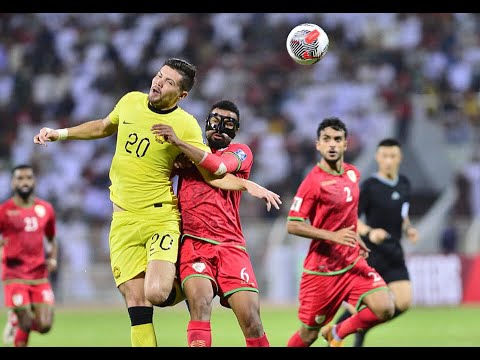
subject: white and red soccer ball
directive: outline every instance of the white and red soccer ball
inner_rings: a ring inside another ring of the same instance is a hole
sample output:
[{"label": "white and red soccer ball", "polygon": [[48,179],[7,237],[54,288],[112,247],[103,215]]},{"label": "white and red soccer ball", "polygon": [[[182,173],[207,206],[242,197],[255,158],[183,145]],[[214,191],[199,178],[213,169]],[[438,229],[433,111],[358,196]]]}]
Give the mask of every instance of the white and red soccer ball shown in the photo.
[{"label": "white and red soccer ball", "polygon": [[297,63],[303,65],[310,65],[319,62],[327,53],[329,45],[329,38],[325,31],[318,25],[311,23],[304,23],[294,27],[288,35],[286,42],[286,46],[289,56]]}]

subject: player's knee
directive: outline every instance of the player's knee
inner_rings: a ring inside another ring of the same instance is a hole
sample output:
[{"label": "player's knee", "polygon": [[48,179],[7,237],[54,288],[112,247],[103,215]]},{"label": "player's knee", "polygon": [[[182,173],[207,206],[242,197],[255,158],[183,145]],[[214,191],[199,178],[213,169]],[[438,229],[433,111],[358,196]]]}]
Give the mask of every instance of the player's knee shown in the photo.
[{"label": "player's knee", "polygon": [[154,305],[159,306],[165,302],[168,298],[172,289],[159,286],[156,286],[152,287],[147,287],[145,290],[145,295],[146,299],[152,303]]},{"label": "player's knee", "polygon": [[52,324],[47,323],[49,324],[42,323],[44,324],[40,324],[36,330],[40,333],[43,334],[47,333],[51,330]]},{"label": "player's knee", "polygon": [[197,295],[188,300],[189,302],[189,307],[191,312],[196,314],[201,317],[205,316],[211,313],[212,306],[212,302],[213,298],[211,296],[203,295]]},{"label": "player's knee", "polygon": [[400,312],[404,312],[408,310],[411,307],[412,303],[411,299],[404,299],[400,301],[397,300],[395,304],[395,306],[396,310]]},{"label": "player's knee", "polygon": [[379,318],[383,321],[387,321],[393,318],[393,317],[395,313],[395,305],[393,301],[388,301],[390,302],[386,302],[379,313]]},{"label": "player's knee", "polygon": [[264,329],[262,324],[259,318],[252,318],[247,321],[245,325],[245,334],[247,338],[258,338],[264,335]]},{"label": "player's knee", "polygon": [[299,332],[300,337],[304,343],[309,345],[309,346],[315,342],[318,338],[319,334],[319,330],[315,329],[307,329],[306,327],[302,327]]}]

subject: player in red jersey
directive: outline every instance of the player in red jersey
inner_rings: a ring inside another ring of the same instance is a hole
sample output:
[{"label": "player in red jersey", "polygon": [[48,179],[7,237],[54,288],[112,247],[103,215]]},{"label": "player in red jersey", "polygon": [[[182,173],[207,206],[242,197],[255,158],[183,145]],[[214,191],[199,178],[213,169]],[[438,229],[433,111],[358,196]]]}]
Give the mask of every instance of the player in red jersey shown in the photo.
[{"label": "player in red jersey", "polygon": [[[57,270],[57,243],[55,239],[56,229],[55,213],[52,205],[48,202],[34,196],[35,182],[34,171],[30,165],[18,165],[12,171],[12,189],[14,193],[11,198],[0,204],[0,229],[2,250],[2,279],[4,287],[4,296],[5,304],[14,314],[9,317],[4,335],[8,339],[12,335],[14,347],[27,347],[30,331],[36,331],[42,334],[49,332],[53,323],[55,298],[49,279],[49,273]],[[45,248],[44,239],[48,240]]]},{"label": "player in red jersey", "polygon": [[[187,341],[189,347],[210,347],[212,343],[210,322],[212,311],[213,300],[217,294],[222,305],[233,310],[244,335],[247,347],[268,347],[269,343],[260,316],[259,290],[250,258],[246,250],[246,243],[242,230],[239,212],[241,191],[226,191],[209,186],[203,179],[196,167],[190,166],[179,170],[178,198],[182,217],[182,241],[179,258],[179,272],[190,313],[190,319],[187,329]],[[232,101],[222,100],[212,106],[206,120],[205,134],[214,158],[206,160],[220,172],[232,173],[241,178],[248,179],[252,168],[253,156],[251,149],[245,144],[231,143],[239,128],[239,109]],[[204,152],[179,140],[170,126],[158,124],[154,126],[154,131],[170,142],[180,147],[183,152],[196,163],[204,163],[206,158]]]},{"label": "player in red jersey", "polygon": [[[344,154],[347,148],[347,128],[339,118],[326,118],[320,124],[317,130],[316,148],[321,156],[321,160],[307,175],[300,185],[294,198],[288,216],[287,229],[290,234],[311,239],[309,250],[305,258],[299,293],[299,306],[298,315],[302,326],[289,338],[287,347],[307,347],[312,345],[320,333],[331,347],[343,346],[343,340],[347,335],[370,328],[391,318],[394,312],[394,302],[388,287],[383,279],[367,262],[368,250],[356,231],[358,216],[359,188],[360,173],[356,167],[344,162]],[[346,320],[335,325],[329,324],[344,301],[354,305],[358,312]]]}]

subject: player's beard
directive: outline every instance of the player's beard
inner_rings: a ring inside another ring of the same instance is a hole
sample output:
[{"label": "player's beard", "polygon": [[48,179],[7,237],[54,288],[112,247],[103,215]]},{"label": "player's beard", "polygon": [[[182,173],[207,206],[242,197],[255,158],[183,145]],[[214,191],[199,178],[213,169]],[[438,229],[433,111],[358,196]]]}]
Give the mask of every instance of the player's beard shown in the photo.
[{"label": "player's beard", "polygon": [[230,144],[230,138],[224,134],[222,134],[222,139],[214,139],[211,135],[208,139],[208,145],[212,148],[216,149],[217,150],[225,148]]},{"label": "player's beard", "polygon": [[33,185],[32,187],[22,188],[16,188],[15,193],[19,196],[25,201],[29,199],[34,190],[34,189]]}]

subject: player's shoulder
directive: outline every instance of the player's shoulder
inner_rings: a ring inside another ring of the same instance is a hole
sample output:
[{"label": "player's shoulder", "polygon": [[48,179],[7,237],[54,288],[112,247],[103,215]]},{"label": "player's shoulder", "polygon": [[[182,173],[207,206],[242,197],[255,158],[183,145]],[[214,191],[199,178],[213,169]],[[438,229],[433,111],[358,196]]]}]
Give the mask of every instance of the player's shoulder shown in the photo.
[{"label": "player's shoulder", "polygon": [[247,144],[239,143],[230,143],[225,152],[233,153],[236,156],[243,162],[249,159],[253,162],[253,153],[251,149]]},{"label": "player's shoulder", "polygon": [[176,115],[180,115],[185,119],[190,122],[194,122],[198,124],[198,122],[194,115],[179,106],[177,106],[177,108],[175,111]]},{"label": "player's shoulder", "polygon": [[402,174],[399,174],[399,182],[402,183],[410,185],[408,184],[410,184],[410,180],[409,179],[406,175]]},{"label": "player's shoulder", "polygon": [[345,170],[353,170],[359,173],[359,171],[357,167],[351,163],[344,162],[343,165]]},{"label": "player's shoulder", "polygon": [[357,180],[360,179],[360,174],[361,176],[359,169],[354,165],[350,163],[344,163],[344,170],[347,174],[348,176],[348,172],[354,172],[357,178]]},{"label": "player's shoulder", "polygon": [[138,91],[131,91],[126,93],[120,98],[119,102],[123,102],[127,101],[127,102],[144,100],[148,95],[145,93]]},{"label": "player's shoulder", "polygon": [[248,144],[240,143],[230,143],[227,149],[227,151],[233,152],[237,150],[241,150],[245,152],[246,153],[252,153],[252,151]]},{"label": "player's shoulder", "polygon": [[39,205],[44,207],[52,211],[54,211],[54,208],[52,203],[47,200],[37,197],[35,197],[34,202],[34,206],[35,206]]},{"label": "player's shoulder", "polygon": [[4,212],[6,208],[10,207],[13,203],[13,199],[12,201],[11,197],[0,202],[0,212]]}]

